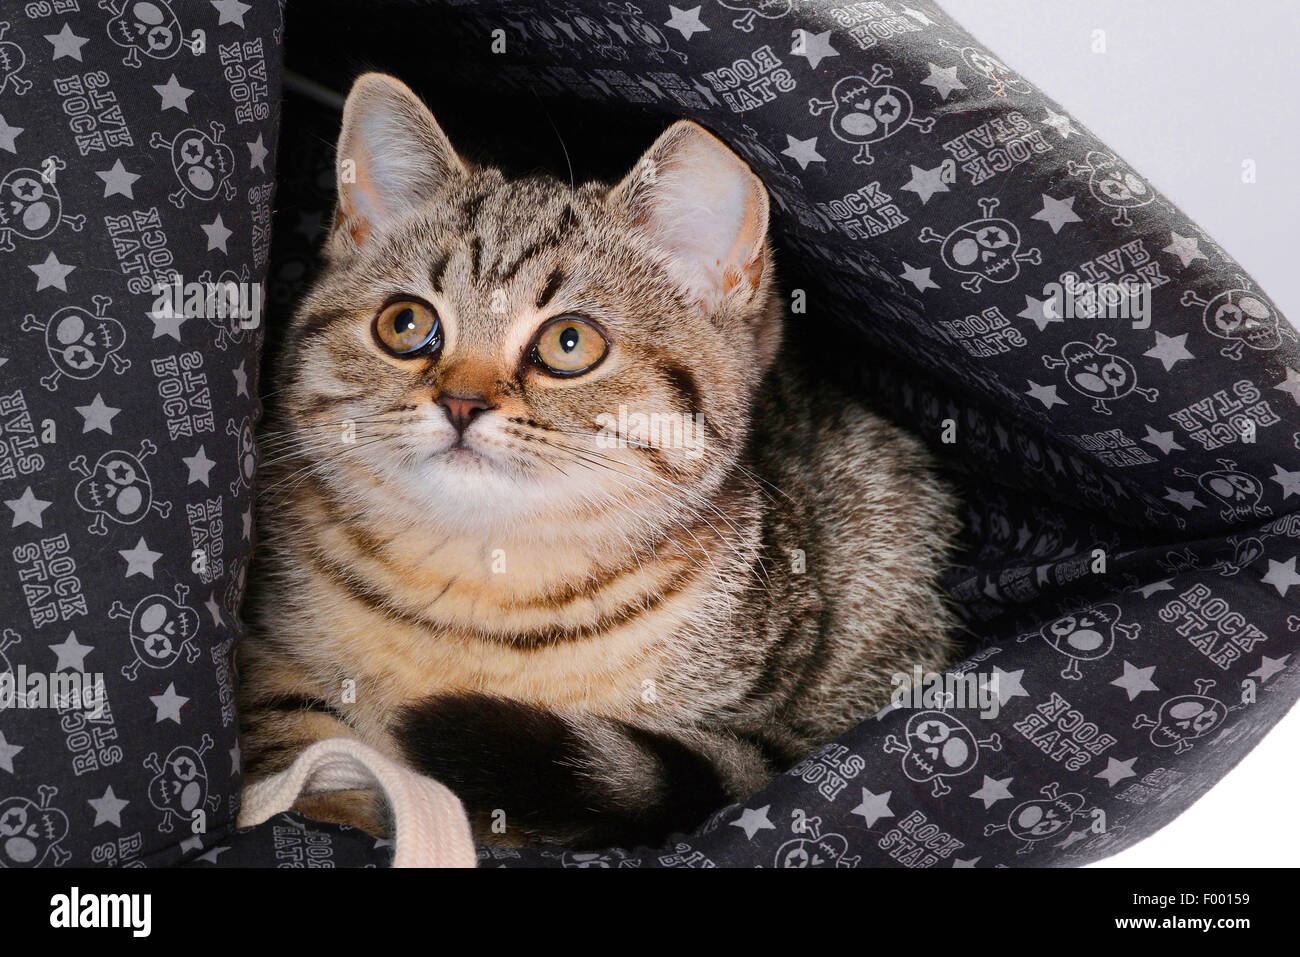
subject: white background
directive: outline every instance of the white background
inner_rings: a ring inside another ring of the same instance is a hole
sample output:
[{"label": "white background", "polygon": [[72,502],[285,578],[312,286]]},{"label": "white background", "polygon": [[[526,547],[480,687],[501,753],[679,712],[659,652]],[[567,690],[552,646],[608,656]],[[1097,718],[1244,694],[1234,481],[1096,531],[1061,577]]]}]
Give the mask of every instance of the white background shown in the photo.
[{"label": "white background", "polygon": [[[1300,2],[1291,0],[939,0],[946,11],[1031,82],[1058,101],[1161,190],[1242,264],[1294,325],[1300,316],[1300,190],[1295,173],[1300,144]],[[1300,790],[1300,711],[1297,707],[1223,781],[1169,827],[1100,866],[1295,866],[1300,860],[1300,829],[1294,821]],[[1257,183],[1241,182],[1243,160],[1256,162]],[[1092,50],[1098,30],[1104,31],[1105,52]]]}]

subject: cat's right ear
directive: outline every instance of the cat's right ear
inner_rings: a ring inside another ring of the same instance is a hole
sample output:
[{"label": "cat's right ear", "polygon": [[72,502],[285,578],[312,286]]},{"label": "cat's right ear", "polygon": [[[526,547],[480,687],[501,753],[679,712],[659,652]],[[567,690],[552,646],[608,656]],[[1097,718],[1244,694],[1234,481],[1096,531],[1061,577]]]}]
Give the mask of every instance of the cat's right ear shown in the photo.
[{"label": "cat's right ear", "polygon": [[337,206],[329,247],[331,253],[350,253],[360,248],[391,226],[403,213],[426,202],[451,178],[466,175],[466,167],[426,106],[405,84],[386,74],[371,72],[357,78],[347,98],[336,152]]}]

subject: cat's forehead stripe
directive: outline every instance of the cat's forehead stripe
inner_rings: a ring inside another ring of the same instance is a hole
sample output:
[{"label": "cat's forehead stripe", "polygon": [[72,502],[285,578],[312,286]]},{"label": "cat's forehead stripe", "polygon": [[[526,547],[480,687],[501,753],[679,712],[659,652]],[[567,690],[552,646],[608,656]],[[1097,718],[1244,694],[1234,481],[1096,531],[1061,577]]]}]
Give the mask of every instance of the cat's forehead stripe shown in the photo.
[{"label": "cat's forehead stripe", "polygon": [[442,279],[450,258],[450,254],[443,251],[435,261],[430,272],[430,282],[434,291],[438,293],[442,293]]},{"label": "cat's forehead stripe", "polygon": [[557,267],[551,273],[545,285],[539,295],[535,304],[537,309],[542,309],[549,303],[562,284],[565,277],[563,271]]}]

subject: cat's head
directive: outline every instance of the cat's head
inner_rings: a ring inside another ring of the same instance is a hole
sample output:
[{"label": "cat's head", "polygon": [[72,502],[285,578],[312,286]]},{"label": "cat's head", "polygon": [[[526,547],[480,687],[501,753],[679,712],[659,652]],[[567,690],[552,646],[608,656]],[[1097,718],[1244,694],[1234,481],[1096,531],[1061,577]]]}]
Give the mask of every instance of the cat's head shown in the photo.
[{"label": "cat's head", "polygon": [[648,513],[712,492],[730,472],[748,433],[753,397],[780,344],[781,325],[773,291],[766,188],[725,144],[696,124],[679,121],[662,134],[620,183],[576,186],[541,176],[515,180],[462,160],[423,103],[404,84],[382,74],[359,77],[347,100],[337,152],[338,200],[325,269],[294,318],[280,378],[287,427],[316,481],[410,516],[455,525],[509,524],[620,510]]}]

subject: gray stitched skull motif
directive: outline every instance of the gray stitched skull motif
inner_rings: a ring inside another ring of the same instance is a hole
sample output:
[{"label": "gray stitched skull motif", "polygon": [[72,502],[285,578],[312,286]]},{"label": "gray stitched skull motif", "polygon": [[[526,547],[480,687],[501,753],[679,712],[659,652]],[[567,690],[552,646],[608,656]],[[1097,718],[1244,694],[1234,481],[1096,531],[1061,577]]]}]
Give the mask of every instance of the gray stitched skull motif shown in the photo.
[{"label": "gray stitched skull motif", "polygon": [[38,801],[34,802],[26,797],[8,797],[0,802],[0,867],[13,868],[32,868],[41,866],[49,857],[56,866],[62,866],[73,856],[58,846],[69,832],[69,819],[63,811],[49,805],[58,792],[57,788],[47,785],[38,787]]},{"label": "gray stitched skull motif", "polygon": [[128,51],[123,58],[123,63],[133,68],[141,67],[141,54],[156,60],[168,59],[176,55],[186,44],[183,29],[167,0],[99,0],[100,8],[115,14],[107,25],[107,32],[112,42]]},{"label": "gray stitched skull motif", "polygon": [[1077,341],[1068,342],[1061,348],[1061,358],[1043,356],[1043,364],[1048,368],[1063,368],[1070,387],[1085,397],[1093,399],[1093,410],[1103,414],[1112,414],[1107,404],[1136,392],[1149,402],[1155,402],[1159,394],[1157,389],[1138,388],[1134,366],[1126,359],[1106,351],[1116,345],[1116,341],[1107,335],[1099,333],[1093,345]]},{"label": "gray stitched skull motif", "polygon": [[718,0],[720,7],[743,13],[731,22],[734,29],[745,33],[753,32],[756,18],[773,20],[782,18],[791,11],[793,0]]},{"label": "gray stitched skull motif", "polygon": [[995,733],[984,739],[979,739],[960,721],[945,712],[931,710],[918,712],[910,717],[905,727],[905,741],[900,741],[893,735],[886,736],[883,749],[887,753],[902,753],[902,770],[910,780],[920,783],[931,782],[934,796],[943,796],[952,790],[943,779],[964,775],[976,766],[981,746],[997,752],[1001,750],[1001,737]]},{"label": "gray stitched skull motif", "polygon": [[1076,816],[1083,811],[1085,800],[1083,795],[1075,792],[1059,793],[1059,784],[1054,782],[1039,789],[1045,797],[1024,802],[1012,809],[1005,824],[999,825],[990,824],[985,826],[984,833],[987,838],[1000,831],[1006,831],[1024,843],[1017,853],[1022,854],[1032,851],[1036,842],[1059,836],[1073,824]]},{"label": "gray stitched skull motif", "polygon": [[940,244],[943,263],[952,271],[971,277],[960,284],[971,293],[979,293],[983,282],[1006,283],[1014,281],[1019,275],[1022,261],[1041,265],[1041,252],[1036,248],[1021,252],[1021,233],[1011,220],[993,216],[1000,202],[997,198],[989,197],[978,200],[984,217],[961,224],[945,237],[928,226],[924,227],[918,237],[923,242]]},{"label": "gray stitched skull motif", "polygon": [[1248,280],[1238,275],[1239,288],[1222,291],[1207,301],[1192,290],[1185,291],[1179,301],[1184,307],[1201,307],[1204,328],[1212,335],[1228,341],[1228,345],[1221,348],[1221,355],[1240,361],[1245,346],[1258,351],[1273,351],[1281,345],[1283,330],[1277,312],[1264,296],[1247,288]]},{"label": "gray stitched skull motif", "polygon": [[940,43],[959,52],[964,62],[968,67],[989,80],[987,87],[988,91],[996,96],[1005,96],[1008,91],[1024,94],[1034,91],[1032,86],[1005,63],[985,50],[969,46],[961,46],[941,38]]},{"label": "gray stitched skull motif", "polygon": [[893,70],[878,64],[873,66],[871,79],[858,75],[843,77],[834,84],[829,101],[810,97],[809,112],[816,117],[831,109],[830,126],[832,134],[843,142],[860,147],[852,159],[855,163],[867,165],[875,162],[869,147],[897,133],[908,125],[914,126],[923,133],[930,133],[935,122],[933,118],[916,118],[912,98],[902,88],[880,82],[891,77]]},{"label": "gray stitched skull motif", "polygon": [[1216,729],[1226,720],[1229,710],[1223,703],[1207,695],[1216,683],[1209,679],[1199,679],[1195,682],[1198,693],[1179,695],[1168,699],[1161,707],[1157,717],[1153,718],[1141,713],[1134,719],[1132,727],[1141,730],[1150,729],[1149,739],[1155,746],[1165,748],[1172,747],[1179,754],[1191,749],[1194,741]]},{"label": "gray stitched skull motif", "polygon": [[250,330],[244,323],[253,305],[241,300],[241,288],[248,288],[250,274],[247,265],[243,265],[238,273],[231,269],[224,270],[215,280],[210,269],[199,274],[198,281],[205,287],[204,317],[217,331],[215,343],[223,352],[232,344],[241,343]]},{"label": "gray stitched skull motif", "polygon": [[200,622],[198,613],[185,604],[188,588],[178,582],[175,586],[176,602],[161,593],[148,595],[138,601],[132,611],[119,601],[114,602],[108,613],[110,618],[129,620],[129,637],[136,660],[121,668],[121,673],[130,680],[135,681],[141,666],[159,670],[168,668],[178,660],[183,650],[188,663],[193,663],[200,657],[201,651],[195,641]]},{"label": "gray stitched skull motif", "polygon": [[569,17],[569,23],[576,33],[577,39],[585,49],[592,51],[605,58],[624,60],[628,59],[628,52],[617,42],[610,29],[583,11],[575,9]]},{"label": "gray stitched skull motif", "polygon": [[227,421],[226,433],[236,438],[236,455],[238,466],[237,478],[230,484],[232,497],[237,497],[241,491],[251,490],[256,467],[256,445],[251,418],[245,417],[238,426],[233,419]]},{"label": "gray stitched skull motif", "polygon": [[53,233],[61,224],[66,223],[76,232],[80,232],[86,223],[84,215],[64,215],[61,196],[55,184],[53,173],[65,169],[67,164],[54,155],[45,160],[47,173],[28,167],[21,167],[11,170],[0,181],[0,250],[11,251],[15,250],[14,235],[29,240],[43,239]]},{"label": "gray stitched skull motif", "polygon": [[821,819],[817,817],[799,817],[792,829],[797,836],[781,845],[776,852],[774,866],[778,868],[854,868],[860,863],[860,856],[848,856],[850,847],[846,838],[838,833],[821,834]]},{"label": "gray stitched skull motif", "polygon": [[69,463],[70,468],[84,476],[75,489],[74,498],[83,510],[95,516],[89,529],[93,534],[107,534],[106,518],[122,525],[130,525],[141,521],[152,509],[165,519],[170,513],[171,503],[155,501],[151,480],[141,460],[157,452],[157,447],[147,439],[142,441],[138,456],[122,450],[112,450],[101,455],[92,471],[85,456],[78,456]]},{"label": "gray stitched skull motif", "polygon": [[1089,190],[1097,201],[1116,210],[1112,220],[1113,225],[1127,227],[1134,225],[1128,210],[1151,204],[1156,198],[1156,193],[1145,180],[1114,154],[1097,151],[1088,151],[1084,163],[1068,162],[1067,169],[1070,175],[1088,174],[1089,178]]},{"label": "gray stitched skull motif", "polygon": [[1272,516],[1272,508],[1260,504],[1265,490],[1262,481],[1255,476],[1240,470],[1234,460],[1223,458],[1217,460],[1220,468],[1197,475],[1176,467],[1173,472],[1180,477],[1196,480],[1199,487],[1213,496],[1225,506],[1219,513],[1226,521],[1241,518],[1259,518]]},{"label": "gray stitched skull motif", "polygon": [[22,47],[12,41],[2,40],[7,35],[10,25],[9,21],[0,21],[0,93],[11,87],[17,95],[24,95],[33,84],[19,75],[26,62],[25,54]]},{"label": "gray stitched skull motif", "polygon": [[32,314],[25,315],[20,326],[25,331],[39,331],[44,333],[47,352],[56,370],[40,379],[46,389],[55,391],[62,376],[78,380],[88,380],[96,377],[110,361],[119,376],[130,368],[131,360],[116,355],[125,343],[125,329],[118,320],[105,314],[112,303],[111,297],[93,296],[94,315],[77,306],[66,306],[53,313],[47,321],[41,322]]},{"label": "gray stitched skull motif", "polygon": [[[1139,624],[1121,624],[1119,620],[1121,609],[1115,603],[1102,603],[1061,616],[1039,630],[1039,635],[1056,650],[1070,659],[1060,676],[1070,681],[1083,678],[1078,662],[1095,660],[1105,657],[1114,647],[1116,632],[1128,640],[1137,640],[1141,629]],[[1019,635],[1018,642],[1025,642],[1031,635]]]},{"label": "gray stitched skull motif", "polygon": [[1217,558],[1214,567],[1217,572],[1224,577],[1233,577],[1257,561],[1263,556],[1265,551],[1263,543],[1259,539],[1252,537],[1248,537],[1242,540],[1229,539],[1233,549],[1228,553]]},{"label": "gray stitched skull motif", "polygon": [[173,748],[161,764],[157,752],[150,754],[142,764],[155,775],[148,787],[149,802],[164,815],[158,830],[169,833],[173,827],[173,819],[178,818],[184,822],[192,821],[197,813],[206,807],[214,812],[220,804],[219,796],[209,794],[209,777],[202,756],[213,747],[213,739],[204,733],[198,749],[183,745]]},{"label": "gray stitched skull motif", "polygon": [[203,201],[210,201],[222,195],[229,201],[238,193],[231,178],[234,171],[234,155],[231,148],[220,141],[226,130],[222,124],[214,121],[210,124],[211,136],[195,128],[183,129],[170,140],[155,130],[150,139],[151,146],[170,151],[173,170],[182,189],[169,194],[169,200],[180,209],[184,207],[187,196]]},{"label": "gray stitched skull motif", "polygon": [[[652,57],[658,61],[663,61],[669,53],[683,63],[687,63],[688,57],[671,47],[668,38],[658,25],[643,16],[641,8],[629,2],[620,4],[612,3],[606,5],[606,9],[622,23],[627,35],[644,45]],[[617,28],[612,21],[608,21],[611,27]]]}]

